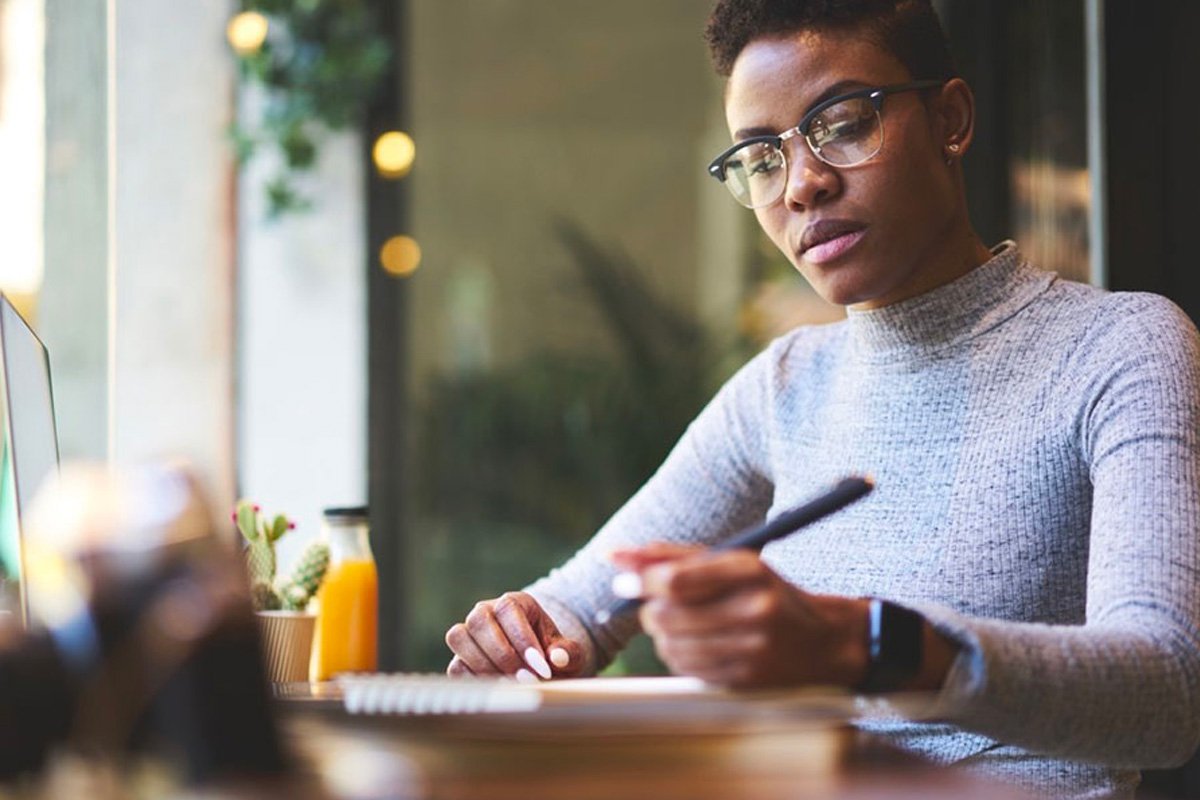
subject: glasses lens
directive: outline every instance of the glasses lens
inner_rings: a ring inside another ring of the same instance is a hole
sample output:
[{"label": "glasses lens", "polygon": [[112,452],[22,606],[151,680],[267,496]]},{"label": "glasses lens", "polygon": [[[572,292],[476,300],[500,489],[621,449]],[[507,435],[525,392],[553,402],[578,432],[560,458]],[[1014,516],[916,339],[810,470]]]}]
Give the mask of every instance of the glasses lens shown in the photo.
[{"label": "glasses lens", "polygon": [[785,181],[786,167],[782,151],[772,143],[750,143],[734,152],[724,161],[725,184],[738,202],[750,209],[772,204],[782,192]]},{"label": "glasses lens", "polygon": [[813,150],[826,162],[835,166],[852,166],[873,157],[880,149],[882,144],[882,126],[878,111],[870,98],[852,98],[835,104],[823,110],[811,120],[806,136]]}]

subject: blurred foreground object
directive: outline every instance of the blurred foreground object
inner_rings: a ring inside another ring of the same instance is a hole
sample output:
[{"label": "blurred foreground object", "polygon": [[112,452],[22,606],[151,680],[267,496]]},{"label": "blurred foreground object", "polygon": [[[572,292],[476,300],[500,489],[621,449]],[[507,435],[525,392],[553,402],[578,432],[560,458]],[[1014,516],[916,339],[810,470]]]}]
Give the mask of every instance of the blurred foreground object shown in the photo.
[{"label": "blurred foreground object", "polygon": [[147,758],[156,759],[175,780],[191,784],[281,774],[287,766],[270,708],[243,568],[230,542],[219,540],[197,481],[180,468],[151,468],[121,472],[94,465],[69,465],[40,492],[32,510],[25,546],[32,623],[27,633],[12,625],[0,630],[0,778],[40,769],[52,754],[64,752],[97,760],[120,772]]}]

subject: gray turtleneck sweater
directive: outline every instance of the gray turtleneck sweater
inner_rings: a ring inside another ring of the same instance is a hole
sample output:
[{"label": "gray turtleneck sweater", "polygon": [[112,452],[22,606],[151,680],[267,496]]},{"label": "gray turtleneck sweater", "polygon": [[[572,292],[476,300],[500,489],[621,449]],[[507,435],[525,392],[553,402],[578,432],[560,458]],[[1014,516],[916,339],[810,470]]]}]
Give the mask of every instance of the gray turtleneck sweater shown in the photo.
[{"label": "gray turtleneck sweater", "polygon": [[901,745],[943,763],[954,763],[1010,779],[1055,797],[1132,797],[1140,769],[1185,759],[1200,737],[1200,458],[1200,345],[1195,327],[1178,308],[1160,296],[1107,292],[1033,269],[1010,243],[991,260],[954,283],[884,309],[851,312],[844,322],[795,330],[775,341],[735,375],[696,419],[657,473],[570,562],[529,588],[568,632],[586,643],[600,667],[635,633],[635,620],[596,626],[592,615],[611,602],[608,551],[616,546],[662,540],[705,544],[806,501],[845,474],[872,474],[877,490],[848,509],[767,547],[761,556],[780,576],[812,592],[885,597],[918,610],[961,649],[938,697],[941,724],[873,725]]}]

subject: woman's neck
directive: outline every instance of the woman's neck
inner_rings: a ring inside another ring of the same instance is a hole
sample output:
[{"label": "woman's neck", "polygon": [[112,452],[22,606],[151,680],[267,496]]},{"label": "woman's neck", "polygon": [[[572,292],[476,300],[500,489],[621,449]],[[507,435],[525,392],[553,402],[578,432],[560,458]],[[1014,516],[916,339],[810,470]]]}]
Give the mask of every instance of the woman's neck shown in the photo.
[{"label": "woman's neck", "polygon": [[956,280],[991,259],[992,253],[977,235],[967,220],[953,227],[955,232],[942,239],[942,245],[927,257],[928,268],[920,272],[916,279],[888,294],[851,306],[857,310],[869,310],[897,303],[920,295]]}]

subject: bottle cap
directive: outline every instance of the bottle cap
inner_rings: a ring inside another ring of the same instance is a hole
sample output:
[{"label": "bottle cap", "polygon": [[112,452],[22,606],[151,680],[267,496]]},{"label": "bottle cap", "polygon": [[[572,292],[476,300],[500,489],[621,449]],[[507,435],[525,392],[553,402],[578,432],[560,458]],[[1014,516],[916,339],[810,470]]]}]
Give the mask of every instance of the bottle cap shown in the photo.
[{"label": "bottle cap", "polygon": [[339,521],[364,520],[369,517],[369,510],[367,506],[348,506],[346,507],[335,507],[325,508],[323,511],[324,518],[330,521]]}]

